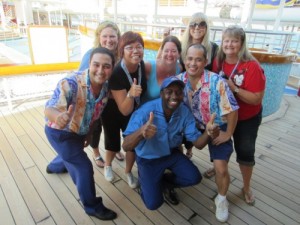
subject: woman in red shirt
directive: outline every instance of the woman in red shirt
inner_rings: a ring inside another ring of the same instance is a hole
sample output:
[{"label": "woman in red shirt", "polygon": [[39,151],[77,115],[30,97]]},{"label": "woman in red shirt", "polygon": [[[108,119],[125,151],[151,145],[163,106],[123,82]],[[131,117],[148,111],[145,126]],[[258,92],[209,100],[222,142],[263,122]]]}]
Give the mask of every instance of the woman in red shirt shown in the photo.
[{"label": "woman in red shirt", "polygon": [[228,79],[228,85],[234,94],[239,105],[238,116],[238,122],[235,131],[233,135],[234,139],[234,145],[237,156],[237,159],[243,179],[243,186],[242,190],[247,204],[254,205],[255,199],[250,187],[250,183],[253,170],[255,163],[254,152],[255,154],[255,144],[259,127],[261,123],[262,115],[262,100],[264,95],[266,80],[263,70],[257,61],[247,49],[246,39],[246,35],[242,27],[236,26],[230,26],[223,31],[221,46],[213,66],[213,71]]}]

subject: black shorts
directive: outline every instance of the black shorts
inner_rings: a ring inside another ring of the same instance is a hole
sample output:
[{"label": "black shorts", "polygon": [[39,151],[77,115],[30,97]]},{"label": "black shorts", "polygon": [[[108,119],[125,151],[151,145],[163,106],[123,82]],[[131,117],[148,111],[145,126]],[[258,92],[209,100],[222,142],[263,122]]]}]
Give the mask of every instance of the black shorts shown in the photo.
[{"label": "black shorts", "polygon": [[130,118],[130,114],[129,116],[125,116],[120,112],[116,103],[114,99],[109,99],[107,104],[103,111],[101,116],[104,135],[105,149],[110,151],[119,152],[121,149],[121,136],[120,131],[124,132],[126,128]]},{"label": "black shorts", "polygon": [[262,120],[262,111],[255,116],[249,119],[241,121],[238,121],[238,122],[233,135],[234,139],[234,145],[237,156],[236,160],[239,164],[252,166],[255,165],[255,160],[254,156],[255,152],[255,147],[258,130]]},{"label": "black shorts", "polygon": [[92,134],[92,137],[90,145],[93,148],[97,148],[99,146],[100,138],[102,131],[102,125],[101,118],[100,118],[94,122],[95,127]]}]

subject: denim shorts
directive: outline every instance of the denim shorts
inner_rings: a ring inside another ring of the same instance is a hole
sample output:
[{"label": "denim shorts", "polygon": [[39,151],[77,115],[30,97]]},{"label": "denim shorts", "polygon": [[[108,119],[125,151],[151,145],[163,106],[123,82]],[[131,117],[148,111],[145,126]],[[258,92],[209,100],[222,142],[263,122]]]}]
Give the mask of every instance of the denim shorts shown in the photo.
[{"label": "denim shorts", "polygon": [[238,122],[233,135],[234,139],[234,145],[237,156],[236,160],[239,164],[243,165],[254,166],[255,164],[255,160],[254,156],[255,152],[255,146],[259,127],[261,123],[262,119],[262,111],[255,116],[249,119],[241,121],[238,121]]},{"label": "denim shorts", "polygon": [[[233,151],[233,145],[231,137],[229,140],[219,145],[212,145],[211,141],[210,143],[209,141],[208,146],[210,154],[210,158],[211,162],[214,160],[224,160],[229,161],[231,155]],[[227,124],[223,124],[225,125],[220,126],[220,128],[222,131],[226,131],[227,127]]]}]

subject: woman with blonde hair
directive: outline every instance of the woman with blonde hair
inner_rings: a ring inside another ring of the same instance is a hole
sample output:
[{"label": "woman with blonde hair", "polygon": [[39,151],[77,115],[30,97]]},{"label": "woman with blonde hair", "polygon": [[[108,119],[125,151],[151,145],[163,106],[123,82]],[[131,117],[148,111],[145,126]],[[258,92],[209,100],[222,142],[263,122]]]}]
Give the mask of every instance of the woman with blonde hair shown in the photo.
[{"label": "woman with blonde hair", "polygon": [[200,12],[199,12],[192,14],[191,18],[181,39],[182,47],[182,58],[184,61],[188,47],[192,44],[198,43],[203,45],[206,48],[207,52],[207,64],[205,68],[206,69],[211,70],[213,61],[216,56],[218,49],[218,45],[210,40],[210,27],[208,19],[206,15]]},{"label": "woman with blonde hair", "polygon": [[218,53],[216,62],[213,66],[213,71],[228,79],[227,82],[239,105],[237,125],[233,134],[234,142],[234,146],[237,156],[236,160],[239,165],[243,180],[243,185],[242,190],[246,203],[250,205],[254,205],[255,198],[251,189],[251,179],[255,162],[255,145],[259,127],[262,119],[262,102],[265,90],[266,80],[263,70],[256,59],[252,56],[247,47],[246,39],[246,35],[242,27],[236,26],[230,26],[223,31],[221,46]]},{"label": "woman with blonde hair", "polygon": [[[93,47],[86,52],[83,57],[80,64],[79,71],[83,71],[89,67],[89,62],[91,53],[95,48],[100,47],[104,47],[108,49],[113,53],[115,58],[115,62],[119,61],[118,60],[118,56],[117,47],[121,34],[117,24],[111,21],[102,21],[98,26],[95,31],[94,38]],[[103,168],[105,164],[105,162],[101,156],[99,148],[100,137],[102,130],[102,125],[100,117],[96,122],[96,126],[93,133],[92,138],[90,145],[93,149],[93,155],[95,162],[98,167]],[[116,158],[121,161],[125,160],[124,159],[124,155],[120,152],[116,153]]]}]

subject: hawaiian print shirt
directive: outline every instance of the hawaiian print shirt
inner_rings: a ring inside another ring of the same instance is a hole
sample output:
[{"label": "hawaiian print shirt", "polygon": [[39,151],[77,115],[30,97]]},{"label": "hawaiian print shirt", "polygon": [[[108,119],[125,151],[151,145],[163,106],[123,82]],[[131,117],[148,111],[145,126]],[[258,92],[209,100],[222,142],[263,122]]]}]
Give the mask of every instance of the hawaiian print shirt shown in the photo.
[{"label": "hawaiian print shirt", "polygon": [[[74,106],[73,114],[69,123],[63,130],[76,133],[80,135],[84,135],[87,134],[93,122],[99,118],[107,102],[108,98],[108,82],[105,82],[102,87],[99,97],[95,99],[91,89],[89,75],[89,70],[78,72],[71,74],[59,81],[57,86],[51,98],[47,102],[45,107],[47,108],[52,107],[57,109],[62,112],[67,111],[70,105]],[[51,122],[46,118],[46,125],[47,125],[53,128],[58,128],[55,123]]]},{"label": "hawaiian print shirt", "polygon": [[184,103],[188,105],[192,112],[196,120],[199,129],[205,129],[206,125],[209,121],[211,114],[216,113],[215,123],[221,126],[227,122],[223,116],[229,113],[238,109],[239,107],[233,94],[229,88],[226,81],[217,74],[207,70],[205,70],[201,78],[196,86],[196,90],[194,91],[189,81],[186,71],[176,76],[183,81],[186,85],[184,91]]}]

